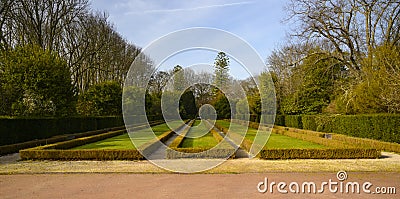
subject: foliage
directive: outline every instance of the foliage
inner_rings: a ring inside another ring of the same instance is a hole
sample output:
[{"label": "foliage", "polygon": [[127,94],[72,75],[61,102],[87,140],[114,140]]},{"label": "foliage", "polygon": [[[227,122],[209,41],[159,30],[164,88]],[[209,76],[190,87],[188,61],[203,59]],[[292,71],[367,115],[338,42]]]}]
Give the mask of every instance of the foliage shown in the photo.
[{"label": "foliage", "polygon": [[68,118],[8,118],[0,119],[0,137],[2,138],[0,141],[0,145],[19,143],[36,139],[42,139],[47,138],[58,135],[82,132],[114,127],[124,125],[122,117],[72,117]]},{"label": "foliage", "polygon": [[214,82],[216,86],[218,89],[222,89],[226,88],[228,83],[229,77],[228,70],[229,72],[229,57],[223,52],[219,52],[216,58],[215,59],[214,66],[215,64],[215,77]]},{"label": "foliage", "polygon": [[121,115],[122,111],[121,103],[122,99],[122,89],[120,84],[116,82],[110,81],[105,82],[94,85],[90,88],[84,93],[80,95],[77,105],[77,112],[82,115],[88,116],[111,115]]},{"label": "foliage", "polygon": [[20,155],[21,159],[26,160],[143,160],[145,159],[141,153],[137,150],[133,149],[129,150],[110,149],[96,150],[89,150],[91,149],[83,150],[62,150],[54,149],[42,150],[34,148],[32,149],[20,150]]},{"label": "foliage", "polygon": [[302,123],[302,117],[299,115],[286,115],[285,118],[285,126],[290,127],[296,128],[300,128],[301,129],[303,124]]},{"label": "foliage", "polygon": [[343,95],[337,101],[340,112],[348,114],[375,113],[400,113],[400,68],[400,47],[384,45],[372,50],[373,57],[366,57],[363,61],[364,71],[363,69],[362,78],[358,83],[354,85]]},{"label": "foliage", "polygon": [[42,49],[38,46],[34,45],[26,45],[17,47],[1,54],[0,77],[0,89],[2,92],[2,98],[0,114],[23,116],[63,116],[71,113],[74,100],[73,89],[71,82],[69,70],[65,61],[52,52]]},{"label": "foliage", "polygon": [[219,119],[224,119],[231,118],[231,109],[230,104],[228,100],[224,94],[220,92],[218,92],[215,99],[212,104],[214,107],[216,111],[217,117]]},{"label": "foliage", "polygon": [[182,119],[194,119],[196,116],[198,111],[196,105],[194,96],[192,91],[190,90],[186,90],[182,95],[179,101],[179,108],[180,114]]},{"label": "foliage", "polygon": [[258,155],[260,159],[362,159],[360,158],[369,159],[373,159],[378,158],[381,156],[380,152],[375,149],[366,149],[354,148],[352,149],[267,149],[261,150],[260,154]]}]

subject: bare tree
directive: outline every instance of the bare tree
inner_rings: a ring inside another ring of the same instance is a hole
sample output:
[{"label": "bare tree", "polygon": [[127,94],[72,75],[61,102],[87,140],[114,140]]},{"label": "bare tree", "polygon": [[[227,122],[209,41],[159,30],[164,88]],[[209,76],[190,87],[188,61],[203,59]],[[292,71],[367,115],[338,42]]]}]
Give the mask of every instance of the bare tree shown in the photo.
[{"label": "bare tree", "polygon": [[398,44],[400,39],[399,28],[400,2],[396,0],[301,0],[293,0],[288,4],[287,9],[289,13],[289,19],[300,25],[295,27],[296,30],[293,36],[310,41],[321,38],[327,39],[335,48],[335,52],[331,54],[335,59],[340,61],[352,71],[358,73],[361,69],[361,61],[365,55],[369,55],[377,45],[389,42],[393,44]]}]

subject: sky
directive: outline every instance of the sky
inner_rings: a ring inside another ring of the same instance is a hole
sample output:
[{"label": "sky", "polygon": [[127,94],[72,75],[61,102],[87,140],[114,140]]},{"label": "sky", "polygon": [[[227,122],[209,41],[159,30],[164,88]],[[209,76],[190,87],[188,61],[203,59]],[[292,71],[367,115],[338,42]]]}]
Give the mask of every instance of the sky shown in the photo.
[{"label": "sky", "polygon": [[[120,34],[131,43],[141,48],[145,48],[161,37],[178,30],[196,27],[204,27],[213,28],[229,32],[242,39],[254,48],[264,62],[273,49],[277,48],[284,43],[288,29],[287,25],[281,22],[285,19],[285,13],[284,8],[286,1],[276,0],[201,0],[117,0],[113,1],[105,0],[91,0],[91,6],[94,11],[106,11],[109,15],[109,20]],[[196,49],[198,50],[185,51],[170,57],[163,63],[159,65],[159,70],[167,70],[178,64],[184,67],[206,63],[212,65],[218,52]],[[231,75],[238,79],[243,79],[249,76],[235,59],[231,59],[230,70]],[[255,69],[259,72],[266,70],[265,67],[260,66]]]}]

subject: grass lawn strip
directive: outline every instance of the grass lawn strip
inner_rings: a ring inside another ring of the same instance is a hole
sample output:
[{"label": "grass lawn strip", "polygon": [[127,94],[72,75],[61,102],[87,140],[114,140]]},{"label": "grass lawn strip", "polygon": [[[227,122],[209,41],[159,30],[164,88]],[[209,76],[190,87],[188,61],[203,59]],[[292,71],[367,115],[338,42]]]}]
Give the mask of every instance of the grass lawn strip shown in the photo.
[{"label": "grass lawn strip", "polygon": [[[266,148],[290,149],[297,148],[301,149],[312,148],[327,148],[329,147],[323,145],[311,142],[298,139],[283,135],[272,133],[271,134],[265,147]],[[243,130],[242,132],[238,131],[234,131],[237,129],[243,129],[243,125],[232,123],[227,122],[229,121],[222,120],[218,120],[216,123],[221,126],[227,129],[228,129],[230,124],[232,125],[231,130],[232,128],[232,132],[236,133],[242,136],[244,135]],[[253,142],[254,139],[257,133],[257,129],[252,128],[248,127],[247,134],[246,132],[245,138],[251,142]]]},{"label": "grass lawn strip", "polygon": [[134,145],[132,143],[127,133],[125,133],[125,134],[106,139],[98,142],[91,143],[73,148],[72,149],[72,150],[89,149],[136,149]]},{"label": "grass lawn strip", "polygon": [[[208,132],[208,133],[201,137],[195,138],[184,138],[182,143],[180,147],[183,148],[211,148],[217,145],[218,141],[216,140],[211,132]],[[189,130],[188,134],[192,137],[199,134],[203,134],[208,130],[204,124],[198,125],[202,122],[198,120],[196,120],[194,124],[196,127]]]}]

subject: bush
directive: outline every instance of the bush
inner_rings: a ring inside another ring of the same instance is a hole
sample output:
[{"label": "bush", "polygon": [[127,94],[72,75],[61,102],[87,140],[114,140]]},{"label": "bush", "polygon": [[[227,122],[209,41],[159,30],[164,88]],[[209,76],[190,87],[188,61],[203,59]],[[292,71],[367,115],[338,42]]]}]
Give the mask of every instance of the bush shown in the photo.
[{"label": "bush", "polygon": [[368,149],[352,148],[350,149],[266,149],[262,150],[259,154],[259,158],[264,159],[351,159],[372,158],[378,158],[381,156],[380,152],[375,149]]},{"label": "bush", "polygon": [[121,105],[122,97],[122,88],[119,82],[112,81],[107,81],[91,86],[87,91],[80,95],[77,105],[77,111],[80,115],[89,116],[112,115],[121,115],[122,111],[122,103]]},{"label": "bush", "polygon": [[20,153],[21,158],[25,160],[29,159],[30,160],[141,160],[145,159],[138,150],[131,149],[129,150],[115,150],[111,149],[99,150],[59,150],[55,149],[45,150],[35,150],[29,149],[27,150],[22,150]]},{"label": "bush", "polygon": [[30,45],[18,46],[0,55],[0,89],[1,93],[0,114],[3,115],[26,116],[63,116],[73,113],[74,94],[70,71],[65,60],[59,57],[56,53],[44,50],[38,45]]},{"label": "bush", "polygon": [[290,127],[296,128],[300,128],[300,130],[303,126],[302,125],[302,119],[301,115],[286,115],[285,118],[285,126]]}]

